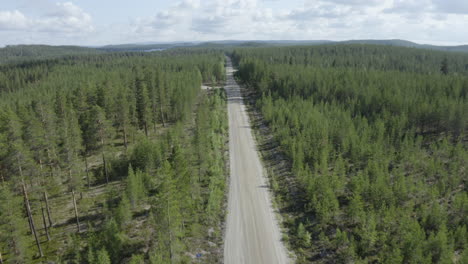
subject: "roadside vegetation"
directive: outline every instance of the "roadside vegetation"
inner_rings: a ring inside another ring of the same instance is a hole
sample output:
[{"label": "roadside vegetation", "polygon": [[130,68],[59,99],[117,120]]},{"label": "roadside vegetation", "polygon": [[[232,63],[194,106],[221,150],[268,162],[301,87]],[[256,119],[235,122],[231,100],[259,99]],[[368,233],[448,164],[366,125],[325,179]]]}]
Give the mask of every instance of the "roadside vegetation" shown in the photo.
[{"label": "roadside vegetation", "polygon": [[468,160],[467,136],[468,122],[468,55],[402,48],[361,45],[330,45],[311,47],[251,48],[238,48],[232,54],[233,61],[238,65],[237,77],[254,93],[253,104],[262,117],[277,146],[273,155],[264,150],[270,160],[283,156],[287,159],[287,164],[270,174],[272,187],[279,196],[276,200],[284,216],[284,224],[289,234],[284,237],[295,250],[299,263],[322,263],[468,263],[468,173],[466,167]]},{"label": "roadside vegetation", "polygon": [[224,54],[207,50],[187,51],[174,51],[169,52],[149,53],[122,53],[78,56],[47,60],[39,60],[1,66],[0,85],[0,263],[42,263],[50,261],[58,263],[213,263],[222,258],[222,229],[225,203],[227,128],[225,94],[221,89],[201,90],[202,82],[212,86],[224,83]]}]

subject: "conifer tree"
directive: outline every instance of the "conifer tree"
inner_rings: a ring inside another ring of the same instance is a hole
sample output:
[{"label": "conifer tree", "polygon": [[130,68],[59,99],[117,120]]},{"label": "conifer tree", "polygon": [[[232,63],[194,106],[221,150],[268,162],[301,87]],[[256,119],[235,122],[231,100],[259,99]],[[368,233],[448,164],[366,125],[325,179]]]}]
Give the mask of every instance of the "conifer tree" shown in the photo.
[{"label": "conifer tree", "polygon": [[6,247],[0,249],[5,256],[8,252],[10,262],[15,263],[23,263],[28,261],[28,241],[25,236],[26,232],[27,223],[22,215],[21,208],[25,208],[22,205],[22,199],[14,194],[10,189],[10,186],[4,184],[0,186],[0,233],[2,234],[0,237],[0,243]]},{"label": "conifer tree", "polygon": [[34,174],[35,169],[35,165],[30,152],[26,146],[22,138],[22,132],[20,120],[14,112],[7,108],[0,112],[0,133],[4,136],[0,138],[4,141],[0,143],[3,148],[2,154],[4,155],[1,160],[2,166],[9,175],[17,175],[17,178],[13,178],[14,182],[18,183],[23,179]]},{"label": "conifer tree", "polygon": [[153,204],[154,208],[158,216],[157,218],[162,228],[159,234],[160,243],[161,243],[164,250],[169,256],[169,262],[177,261],[177,260],[182,249],[182,245],[179,238],[182,236],[182,217],[180,209],[180,204],[179,195],[174,177],[174,172],[169,162],[165,161],[162,165],[160,173],[161,177],[160,193],[158,194],[157,204]]},{"label": "conifer tree", "polygon": [[132,218],[131,204],[126,194],[124,194],[114,214],[116,219],[116,221],[120,227],[122,227],[128,223]]},{"label": "conifer tree", "polygon": [[122,133],[123,143],[126,149],[127,149],[128,145],[128,132],[130,123],[129,116],[129,105],[128,100],[123,90],[121,89],[120,89],[116,98],[114,107],[116,115],[116,122],[118,126]]},{"label": "conifer tree", "polygon": [[136,107],[139,125],[141,129],[144,129],[145,135],[148,136],[148,129],[150,122],[150,104],[147,85],[145,81],[137,79],[135,84],[136,88],[135,87],[136,95]]},{"label": "conifer tree", "polygon": [[131,165],[128,170],[127,187],[127,195],[131,205],[133,209],[134,208],[139,204],[141,199],[144,198],[146,191],[144,184],[143,177],[143,172],[137,170],[135,173]]},{"label": "conifer tree", "polygon": [[96,256],[95,262],[93,263],[100,264],[111,264],[111,261],[108,253],[103,247],[101,250],[97,251]]}]

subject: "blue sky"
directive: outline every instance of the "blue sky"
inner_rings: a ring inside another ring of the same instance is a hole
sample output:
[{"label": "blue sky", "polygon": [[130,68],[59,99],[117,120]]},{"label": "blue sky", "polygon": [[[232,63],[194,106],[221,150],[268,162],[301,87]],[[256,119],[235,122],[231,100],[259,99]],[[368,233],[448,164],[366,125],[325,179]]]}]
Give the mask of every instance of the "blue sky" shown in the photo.
[{"label": "blue sky", "polygon": [[421,43],[440,44],[468,44],[468,34],[465,34],[468,23],[468,0],[278,0],[132,0],[0,0],[0,45],[20,44],[89,45],[100,45],[122,43],[184,41],[198,41],[232,39],[255,40],[281,39],[306,40],[326,39],[335,40],[358,39],[386,39],[401,38]]}]

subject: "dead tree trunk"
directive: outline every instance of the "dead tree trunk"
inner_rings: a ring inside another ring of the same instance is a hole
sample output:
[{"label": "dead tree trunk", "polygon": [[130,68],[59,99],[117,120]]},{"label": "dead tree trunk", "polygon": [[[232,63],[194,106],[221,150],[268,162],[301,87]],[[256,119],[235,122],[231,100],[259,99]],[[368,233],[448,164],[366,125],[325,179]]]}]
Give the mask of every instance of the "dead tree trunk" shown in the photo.
[{"label": "dead tree trunk", "polygon": [[47,238],[47,242],[48,241],[52,240],[50,238],[48,227],[46,220],[44,209],[42,202],[41,203],[41,208],[43,223],[44,229],[46,233]]},{"label": "dead tree trunk", "polygon": [[3,260],[1,252],[0,253],[0,264],[3,264],[4,263]]},{"label": "dead tree trunk", "polygon": [[126,128],[124,125],[123,130],[123,135],[125,150],[127,150],[128,146],[127,137]]},{"label": "dead tree trunk", "polygon": [[87,160],[86,156],[84,156],[85,164],[86,171],[87,183],[89,189],[90,187],[90,182],[89,169]]},{"label": "dead tree trunk", "polygon": [[162,104],[160,106],[160,112],[161,120],[163,124],[163,127],[166,127],[166,125],[163,111]]},{"label": "dead tree trunk", "polygon": [[73,189],[72,192],[73,201],[75,216],[77,225],[78,233],[80,233],[81,232],[79,220],[78,212],[77,208],[75,194]]},{"label": "dead tree trunk", "polygon": [[[3,186],[5,182],[5,179],[3,173],[0,174],[1,175],[2,183]],[[0,255],[0,257],[1,257],[1,256]],[[1,258],[0,260],[1,261]],[[0,262],[0,263],[1,263],[2,262]]]},{"label": "dead tree trunk", "polygon": [[31,210],[27,193],[24,181],[23,181],[22,185],[24,197],[26,205],[28,216],[31,226],[32,230],[38,249],[40,257],[43,257],[44,255],[41,247],[40,242],[37,235],[36,229],[34,224],[34,220],[32,216]]},{"label": "dead tree trunk", "polygon": [[[32,223],[31,224],[31,219],[29,215],[28,202],[26,198],[24,198],[24,205],[28,218],[28,222],[30,230],[31,235],[32,234],[34,233],[33,228],[34,230]],[[24,187],[22,188],[24,189]],[[22,191],[24,192],[24,190]]]},{"label": "dead tree trunk", "polygon": [[[170,257],[170,262],[173,263],[173,246],[172,233],[171,229],[172,228],[168,228],[169,236],[169,243],[170,251],[169,249]],[[169,199],[167,199],[167,214],[168,226],[170,227],[171,219],[170,220],[169,203]]]},{"label": "dead tree trunk", "polygon": [[28,202],[26,191],[25,193],[26,187],[25,186],[24,179],[22,171],[22,165],[21,167],[19,156],[17,156],[18,166],[19,171],[22,182],[23,193],[25,197],[24,202],[25,207],[28,217],[28,221],[30,229],[31,234],[33,234],[33,226],[31,222],[31,219],[29,213],[28,205],[29,201]]},{"label": "dead tree trunk", "polygon": [[44,191],[44,198],[46,206],[47,216],[48,214],[49,227],[52,227],[53,226],[53,222],[51,216],[50,207],[49,205],[47,192]]},{"label": "dead tree trunk", "polygon": [[103,165],[103,169],[105,176],[107,185],[109,182],[109,180],[107,166],[105,156],[103,151],[102,153]]},{"label": "dead tree trunk", "polygon": [[[24,179],[22,171],[22,167],[20,161],[19,154],[17,157],[18,165],[18,167],[21,179],[22,179],[23,182],[24,180]],[[24,185],[24,182],[23,183]]]}]

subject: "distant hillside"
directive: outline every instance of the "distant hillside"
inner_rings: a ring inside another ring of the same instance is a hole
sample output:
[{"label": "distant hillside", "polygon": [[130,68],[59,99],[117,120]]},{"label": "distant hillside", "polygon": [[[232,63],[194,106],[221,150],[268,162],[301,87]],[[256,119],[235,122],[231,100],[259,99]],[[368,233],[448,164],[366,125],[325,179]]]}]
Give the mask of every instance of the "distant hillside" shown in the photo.
[{"label": "distant hillside", "polygon": [[452,46],[441,46],[424,44],[420,44],[409,41],[397,39],[392,39],[390,40],[354,40],[334,42],[332,43],[349,44],[364,44],[385,45],[392,46],[411,47],[424,49],[428,49],[444,51],[459,52],[468,52],[468,45]]},{"label": "distant hillside", "polygon": [[414,43],[410,41],[397,39],[390,39],[388,40],[353,40],[341,41],[319,40],[225,40],[201,42],[182,42],[160,43],[141,43],[114,45],[99,47],[99,50],[115,52],[118,51],[148,51],[163,50],[171,48],[188,48],[192,47],[209,48],[251,47],[280,46],[296,46],[336,44],[363,44],[382,45],[406,47],[457,52],[468,52],[468,45],[458,46],[440,46]]},{"label": "distant hillside", "polygon": [[344,41],[332,42],[334,43],[353,44],[364,44],[383,45],[393,46],[412,47],[416,47],[420,45],[416,43],[409,41],[397,39],[391,39],[389,40],[352,40]]},{"label": "distant hillside", "polygon": [[200,42],[178,42],[156,43],[139,43],[111,45],[93,48],[89,47],[69,46],[28,45],[22,45],[8,46],[4,48],[0,48],[0,64],[11,62],[19,62],[32,59],[41,59],[54,58],[72,55],[81,55],[96,54],[110,52],[130,52],[157,51],[175,48],[207,48],[222,49],[240,47],[295,46],[323,45],[332,44],[362,44],[383,45],[405,47],[445,51],[456,52],[464,52],[468,53],[468,45],[454,46],[440,46],[414,43],[409,41],[397,39],[392,39],[388,40],[353,40],[341,41],[319,40],[227,40]]},{"label": "distant hillside", "polygon": [[195,46],[199,43],[191,42],[176,42],[172,43],[162,43],[146,44],[148,43],[140,44],[126,44],[110,45],[104,46],[97,48],[98,50],[110,52],[131,51],[150,51],[163,50],[171,48],[180,47],[188,47]]},{"label": "distant hillside", "polygon": [[421,48],[439,50],[443,51],[460,52],[468,52],[468,45],[452,46],[443,46],[425,45],[419,45],[415,47]]},{"label": "distant hillside", "polygon": [[109,52],[114,52],[133,51],[137,52],[146,51],[152,51],[163,50],[173,48],[190,48],[194,47],[201,48],[218,48],[241,47],[252,47],[275,46],[284,46],[307,45],[312,45],[332,43],[332,41],[322,40],[308,40],[304,41],[284,40],[217,40],[219,41],[193,42],[179,42],[157,43],[138,43],[122,44],[102,46],[96,49]]},{"label": "distant hillside", "polygon": [[37,45],[16,45],[14,46],[8,46],[4,48],[0,48],[0,63],[17,62],[33,59],[40,59],[55,58],[70,55],[82,55],[102,53],[103,51],[98,50],[93,48],[89,48],[76,46],[59,46]]}]

